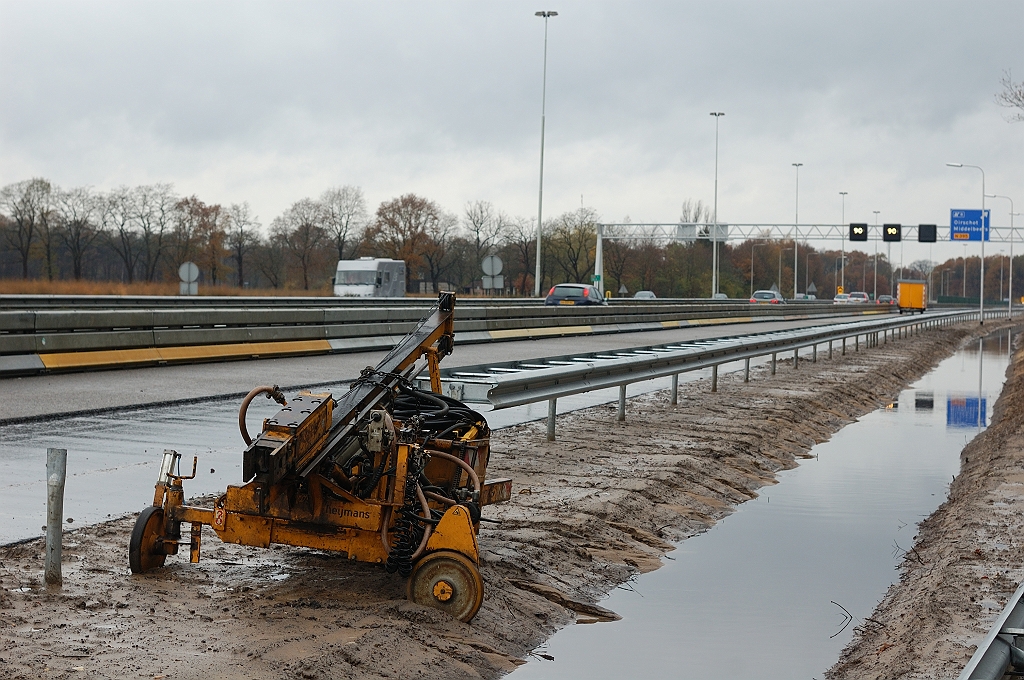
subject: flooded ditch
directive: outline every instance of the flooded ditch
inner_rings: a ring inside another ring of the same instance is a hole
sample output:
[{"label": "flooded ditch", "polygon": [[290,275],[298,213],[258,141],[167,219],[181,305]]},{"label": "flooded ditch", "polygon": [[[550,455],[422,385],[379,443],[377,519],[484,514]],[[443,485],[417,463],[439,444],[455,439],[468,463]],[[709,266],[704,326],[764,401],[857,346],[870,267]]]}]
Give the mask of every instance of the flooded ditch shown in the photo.
[{"label": "flooded ditch", "polygon": [[822,677],[851,638],[854,626],[864,621],[897,575],[895,568],[912,545],[917,524],[944,500],[950,480],[959,470],[959,452],[987,423],[1004,381],[1012,344],[1010,332],[1001,331],[958,351],[904,391],[887,407],[868,414],[810,450],[811,458],[778,475],[778,486],[770,487],[703,534],[684,541],[668,558],[664,566],[617,589],[600,604],[622,615],[622,621],[561,629],[510,677],[519,680],[558,678],[620,678],[642,673],[656,677],[752,677],[785,679]]}]

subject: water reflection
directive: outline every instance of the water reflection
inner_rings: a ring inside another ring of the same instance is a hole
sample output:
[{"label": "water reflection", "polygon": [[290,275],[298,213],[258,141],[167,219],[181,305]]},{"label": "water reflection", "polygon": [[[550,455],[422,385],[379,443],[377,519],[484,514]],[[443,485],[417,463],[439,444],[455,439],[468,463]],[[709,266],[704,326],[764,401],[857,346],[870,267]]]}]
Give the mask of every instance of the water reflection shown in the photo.
[{"label": "water reflection", "polygon": [[[811,450],[815,457],[780,475],[779,485],[762,489],[762,494],[704,534],[683,542],[662,569],[640,576],[630,591],[616,590],[601,604],[624,616],[621,622],[563,628],[544,647],[554,661],[534,659],[513,673],[513,680],[586,677],[590,680],[644,676],[684,678],[820,678],[884,594],[905,551],[913,544],[916,524],[933,511],[945,497],[951,477],[959,471],[959,450],[976,434],[979,417],[987,423],[988,409],[1003,384],[1011,338],[1002,332],[977,347],[962,350],[899,395],[895,408],[874,411]],[[974,399],[974,414],[965,407],[964,421],[973,416],[970,430],[948,424],[947,414],[933,405]],[[964,394],[964,386],[979,382],[986,390]],[[983,353],[984,363],[972,360]],[[854,617],[848,623],[844,608]]]}]

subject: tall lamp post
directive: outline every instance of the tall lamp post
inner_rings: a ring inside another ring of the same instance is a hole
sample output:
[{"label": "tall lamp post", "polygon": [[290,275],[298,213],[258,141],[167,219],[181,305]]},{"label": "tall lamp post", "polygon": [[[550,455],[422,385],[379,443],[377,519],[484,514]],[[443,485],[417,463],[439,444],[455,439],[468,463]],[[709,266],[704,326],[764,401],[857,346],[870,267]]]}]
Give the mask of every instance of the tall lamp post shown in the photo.
[{"label": "tall lamp post", "polygon": [[712,297],[718,293],[718,273],[719,269],[718,260],[718,242],[717,238],[718,230],[717,201],[718,177],[719,126],[720,117],[725,116],[724,112],[711,112],[710,115],[715,117],[716,129],[715,154],[714,204],[714,212],[713,219],[714,225],[712,228],[713,254]]},{"label": "tall lamp post", "polygon": [[997,195],[986,195],[990,198],[1002,198],[1010,202],[1010,244],[1009,248],[1010,250],[1009,293],[1008,298],[1009,302],[1008,307],[1008,316],[1012,317],[1012,301],[1013,297],[1012,288],[1012,279],[1013,269],[1012,265],[1013,251],[1013,223],[1014,211],[1013,200],[1009,196]]},{"label": "tall lamp post", "polygon": [[977,169],[981,172],[982,180],[981,228],[981,254],[980,273],[979,306],[980,324],[984,325],[984,295],[985,257],[984,253],[985,241],[985,199],[986,195],[985,190],[985,175],[984,170],[980,166],[960,163],[946,163],[947,166],[960,168],[967,167]]},{"label": "tall lamp post", "polygon": [[544,151],[546,102],[546,69],[548,26],[548,19],[559,14],[555,11],[537,11],[534,15],[544,18],[544,47],[542,93],[542,115],[539,188],[538,207],[536,261],[535,284],[534,296],[539,298],[541,289],[541,246],[542,224],[543,189]]},{"label": "tall lamp post", "polygon": [[795,212],[794,237],[794,293],[793,298],[797,299],[797,287],[798,255],[798,244],[799,204],[799,169],[804,163],[792,163],[796,170],[796,189]]},{"label": "tall lamp post", "polygon": [[875,249],[875,253],[873,258],[874,262],[873,264],[874,270],[873,295],[873,300],[877,301],[877,260],[878,254],[877,250],[878,242],[877,236],[878,218],[880,211],[873,211],[875,218]]},{"label": "tall lamp post", "polygon": [[845,293],[845,238],[846,234],[845,227],[845,198],[848,192],[844,191],[839,192],[842,198],[842,219],[841,223],[842,227],[841,231],[842,247],[842,261],[841,286]]}]

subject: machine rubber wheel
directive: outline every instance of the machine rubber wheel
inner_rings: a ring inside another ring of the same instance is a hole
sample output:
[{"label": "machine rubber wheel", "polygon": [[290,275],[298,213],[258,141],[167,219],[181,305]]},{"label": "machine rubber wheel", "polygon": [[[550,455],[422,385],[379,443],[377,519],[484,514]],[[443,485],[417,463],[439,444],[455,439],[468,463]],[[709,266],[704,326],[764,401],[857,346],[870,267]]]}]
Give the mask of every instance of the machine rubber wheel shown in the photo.
[{"label": "machine rubber wheel", "polygon": [[166,557],[160,537],[164,530],[164,513],[161,507],[151,506],[142,511],[137,519],[130,538],[129,549],[129,563],[131,571],[137,575],[164,565]]},{"label": "machine rubber wheel", "polygon": [[483,601],[484,584],[476,565],[468,558],[460,553],[447,550],[440,550],[429,554],[417,562],[407,583],[407,597],[418,604],[439,609],[464,622],[468,622],[476,615]]}]

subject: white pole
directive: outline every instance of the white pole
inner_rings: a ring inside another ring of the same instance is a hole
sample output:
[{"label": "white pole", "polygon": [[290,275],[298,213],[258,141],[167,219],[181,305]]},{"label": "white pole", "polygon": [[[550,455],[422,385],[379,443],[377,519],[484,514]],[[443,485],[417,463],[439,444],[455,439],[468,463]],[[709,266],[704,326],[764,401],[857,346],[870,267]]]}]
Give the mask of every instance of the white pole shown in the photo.
[{"label": "white pole", "polygon": [[548,32],[548,19],[553,16],[557,16],[557,12],[547,11],[535,12],[535,15],[545,18],[544,27],[544,44],[542,98],[542,117],[540,163],[537,232],[536,255],[536,263],[534,297],[539,297],[541,290],[541,248],[543,193],[544,150],[546,109],[546,67]]},{"label": "white pole", "polygon": [[839,192],[842,197],[842,223],[841,233],[842,245],[841,244],[842,251],[842,260],[841,265],[842,269],[841,276],[841,286],[845,293],[845,238],[846,234],[845,213],[845,198],[848,192],[844,191]]},{"label": "white pole", "polygon": [[718,292],[719,285],[718,242],[717,236],[718,230],[717,200],[718,182],[719,121],[720,117],[725,115],[724,112],[713,112],[709,115],[715,116],[716,126],[715,151],[714,203],[714,208],[712,234],[713,248],[712,297]]},{"label": "white pole", "polygon": [[596,280],[595,282],[600,293],[604,297],[605,288],[603,274],[603,224],[598,224],[596,228],[597,232],[597,237],[595,255],[595,270]]},{"label": "white pole", "polygon": [[796,168],[796,199],[794,233],[794,293],[793,298],[797,299],[798,281],[798,239],[799,235],[798,231],[799,219],[799,169],[804,163],[795,163],[791,164]]}]

